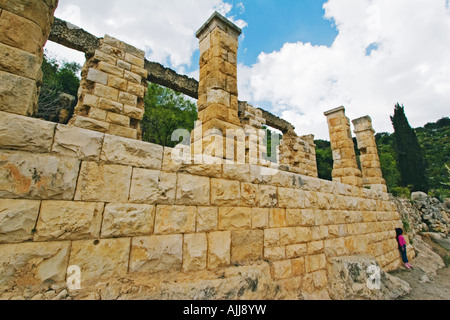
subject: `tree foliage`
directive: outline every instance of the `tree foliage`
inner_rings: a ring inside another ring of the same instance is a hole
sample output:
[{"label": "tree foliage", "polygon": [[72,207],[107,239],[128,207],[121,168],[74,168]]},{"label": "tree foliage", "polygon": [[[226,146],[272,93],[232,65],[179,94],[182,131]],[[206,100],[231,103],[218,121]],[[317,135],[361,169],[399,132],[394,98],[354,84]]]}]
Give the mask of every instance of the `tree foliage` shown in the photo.
[{"label": "tree foliage", "polygon": [[394,129],[394,146],[397,156],[397,164],[401,177],[401,181],[402,187],[409,187],[413,191],[419,191],[428,192],[428,185],[425,170],[425,165],[423,160],[422,151],[415,132],[409,124],[405,114],[404,107],[398,104],[395,106],[394,115],[391,119]]},{"label": "tree foliage", "polygon": [[77,92],[80,84],[80,80],[77,75],[82,66],[74,62],[65,62],[61,64],[54,58],[48,58],[48,56],[44,54],[42,69],[43,75],[42,84],[38,101],[38,112],[37,117],[50,121],[54,121],[59,122],[61,109],[74,106],[62,105],[60,97],[62,93],[68,94],[74,97],[76,102]]},{"label": "tree foliage", "polygon": [[145,98],[145,113],[141,125],[143,140],[149,142],[169,147],[173,147],[179,143],[179,141],[172,141],[172,133],[178,129],[185,129],[191,132],[197,119],[197,108],[195,103],[188,99],[182,94],[156,84],[150,83],[148,87],[148,93]]}]

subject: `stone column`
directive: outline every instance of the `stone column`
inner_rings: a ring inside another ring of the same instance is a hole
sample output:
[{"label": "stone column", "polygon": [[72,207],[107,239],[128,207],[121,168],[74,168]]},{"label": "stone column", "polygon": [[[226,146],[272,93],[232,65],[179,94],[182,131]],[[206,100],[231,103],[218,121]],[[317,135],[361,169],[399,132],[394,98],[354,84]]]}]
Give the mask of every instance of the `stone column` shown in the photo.
[{"label": "stone column", "polygon": [[[231,159],[235,154],[226,154],[226,130],[239,130],[240,122],[238,115],[237,63],[238,38],[242,30],[236,26],[221,15],[216,11],[198,31],[196,35],[199,40],[200,54],[200,68],[198,108],[198,119],[203,126],[194,129],[194,154],[203,153],[215,143],[215,152],[210,155]],[[203,138],[202,146],[198,146],[200,137]],[[215,134],[208,130],[216,130]],[[221,140],[220,134],[224,136]],[[234,143],[234,140],[229,143]]]},{"label": "stone column", "polygon": [[339,107],[326,112],[324,114],[327,118],[328,123],[334,164],[332,174],[334,181],[352,185],[362,187],[362,174],[358,167],[356,159],[356,155],[350,129],[350,120],[345,115],[345,107]]},{"label": "stone column", "polygon": [[379,190],[383,192],[387,192],[386,182],[383,178],[377,148],[375,136],[374,137],[375,132],[372,126],[372,121],[369,115],[361,118],[353,120],[352,122],[354,126],[354,132],[356,136],[358,148],[361,154],[360,157],[363,181],[364,186],[369,187],[374,190]]},{"label": "stone column", "polygon": [[41,67],[43,56],[43,48],[48,38],[54,18],[54,13],[59,0],[0,0],[0,111],[29,116],[37,113],[37,103],[42,77]]},{"label": "stone column", "polygon": [[140,122],[143,118],[145,106],[143,98],[147,91],[147,71],[144,67],[145,61],[145,52],[112,37],[106,35],[100,42],[100,46],[95,52],[94,56],[87,60],[82,69],[80,88],[78,94],[78,103],[74,111],[74,115],[68,124],[83,128],[133,139],[141,139]]}]

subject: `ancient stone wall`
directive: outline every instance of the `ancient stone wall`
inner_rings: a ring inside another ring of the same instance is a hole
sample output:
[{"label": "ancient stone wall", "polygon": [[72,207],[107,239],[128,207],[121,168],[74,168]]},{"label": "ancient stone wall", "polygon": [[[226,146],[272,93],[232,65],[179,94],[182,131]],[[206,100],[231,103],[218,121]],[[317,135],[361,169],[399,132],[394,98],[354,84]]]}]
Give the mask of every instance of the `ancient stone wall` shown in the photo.
[{"label": "ancient stone wall", "polygon": [[53,14],[57,6],[58,0],[33,1],[29,0],[0,0],[0,110],[23,115],[34,115],[37,111],[37,100],[42,76],[41,67],[43,56],[43,47],[47,40],[53,20]]},{"label": "ancient stone wall", "polygon": [[[141,88],[146,75],[132,70],[142,70],[143,55],[118,40],[105,36],[101,44],[108,55],[98,49],[85,65],[77,113],[71,125],[63,125],[27,117],[9,109],[0,111],[0,296],[23,290],[39,291],[53,285],[63,286],[71,277],[68,271],[75,267],[81,272],[81,290],[96,295],[100,289],[102,298],[133,297],[160,299],[171,298],[236,299],[245,297],[258,298],[328,298],[328,280],[331,260],[336,257],[364,254],[372,255],[384,270],[393,270],[401,264],[394,229],[403,226],[399,214],[386,191],[362,187],[358,182],[352,186],[354,170],[340,172],[342,181],[327,181],[309,176],[313,169],[303,174],[279,170],[277,166],[229,162],[201,163],[180,162],[176,150],[136,140],[138,129],[131,126],[131,116],[119,124],[112,119],[127,117],[127,105],[139,109],[139,94],[128,91],[133,80],[127,76],[140,75],[136,89]],[[199,99],[200,121],[219,124],[219,129],[241,127],[233,65],[237,38],[226,33],[237,31],[219,16],[215,14],[201,30],[208,32],[205,38],[200,35],[204,77],[200,81],[200,91],[205,96]],[[303,158],[300,141],[308,142],[312,152],[313,137],[295,138],[292,149]],[[117,295],[110,294],[115,282],[122,281],[126,288]],[[100,122],[106,129],[79,125],[80,118],[86,123]],[[299,168],[300,160],[290,160],[293,168]],[[95,118],[103,111],[106,121]],[[252,108],[256,120],[262,114]],[[114,109],[101,108],[106,104],[118,107]],[[121,130],[112,130],[113,125],[119,125]],[[127,92],[129,100],[121,100]],[[352,179],[345,180],[347,173]]]}]

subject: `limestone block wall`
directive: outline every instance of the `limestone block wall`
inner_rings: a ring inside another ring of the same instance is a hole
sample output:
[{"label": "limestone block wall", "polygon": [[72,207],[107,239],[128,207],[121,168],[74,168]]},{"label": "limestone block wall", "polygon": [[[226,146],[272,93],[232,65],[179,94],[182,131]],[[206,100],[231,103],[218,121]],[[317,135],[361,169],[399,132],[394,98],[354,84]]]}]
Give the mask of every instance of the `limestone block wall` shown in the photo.
[{"label": "limestone block wall", "polygon": [[143,99],[147,91],[147,72],[144,68],[145,52],[105,34],[94,55],[88,59],[82,69],[78,103],[74,111],[74,115],[69,124],[79,127],[133,139],[141,139],[140,122],[143,118],[145,105]]},{"label": "limestone block wall", "polygon": [[31,115],[37,113],[37,100],[42,76],[41,67],[43,56],[43,47],[47,40],[53,20],[53,14],[57,6],[58,0],[41,0],[37,1],[27,0],[0,0],[0,111],[4,111],[24,115]]},{"label": "limestone block wall", "polygon": [[301,137],[297,136],[294,132],[288,132],[283,135],[280,147],[280,164],[287,165],[290,171],[313,177],[318,177],[318,172],[316,158],[316,146],[314,142],[314,136],[310,135]]},{"label": "limestone block wall", "polygon": [[197,272],[211,271],[210,277],[217,283],[224,281],[221,270],[233,270],[252,263],[267,264],[271,281],[293,292],[306,292],[323,296],[327,287],[327,263],[331,257],[370,253],[385,270],[396,269],[401,263],[394,230],[402,225],[399,214],[386,193],[283,171],[267,172],[266,168],[255,165],[179,165],[172,160],[170,148],[81,128],[57,124],[0,111],[0,292],[19,286],[37,287],[67,281],[67,266],[77,265],[81,271],[81,285],[85,288],[105,278],[130,276],[142,274],[149,278],[172,272],[184,275],[183,279],[195,281]]}]

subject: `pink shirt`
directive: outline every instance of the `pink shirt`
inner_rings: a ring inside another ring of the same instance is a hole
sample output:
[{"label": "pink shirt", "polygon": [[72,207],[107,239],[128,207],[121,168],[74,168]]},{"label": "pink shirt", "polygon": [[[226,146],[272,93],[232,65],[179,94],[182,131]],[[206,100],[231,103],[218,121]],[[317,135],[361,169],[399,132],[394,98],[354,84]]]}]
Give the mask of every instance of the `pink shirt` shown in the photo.
[{"label": "pink shirt", "polygon": [[401,234],[398,238],[399,242],[400,247],[401,246],[406,245],[406,242],[403,236]]}]

